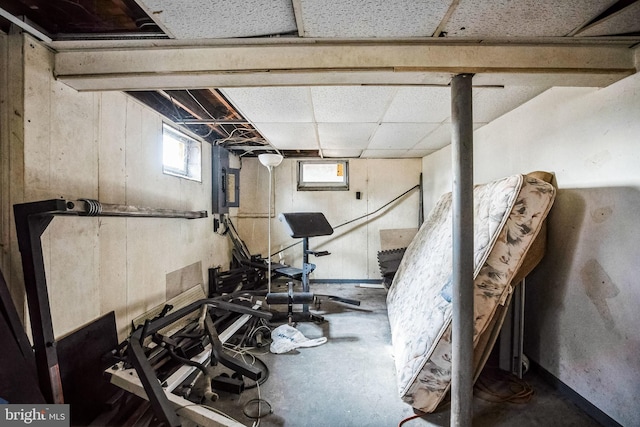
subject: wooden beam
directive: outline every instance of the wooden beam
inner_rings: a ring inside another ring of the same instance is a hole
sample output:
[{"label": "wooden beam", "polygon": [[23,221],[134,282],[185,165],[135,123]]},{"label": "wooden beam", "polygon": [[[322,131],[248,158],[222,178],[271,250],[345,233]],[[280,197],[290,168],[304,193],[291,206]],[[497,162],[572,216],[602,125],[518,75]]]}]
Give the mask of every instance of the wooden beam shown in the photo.
[{"label": "wooden beam", "polygon": [[[470,73],[485,75],[483,82],[491,84],[490,79],[508,75],[515,84],[526,85],[530,76],[545,76],[550,85],[559,80],[574,86],[603,86],[636,72],[633,51],[623,44],[522,45],[508,44],[503,45],[383,42],[372,43],[334,42],[296,43],[194,46],[155,46],[60,50],[55,56],[55,74],[58,79],[79,90],[130,90],[216,87],[356,84],[389,85],[448,85],[453,74]],[[575,85],[572,81],[571,76],[579,76]]]}]

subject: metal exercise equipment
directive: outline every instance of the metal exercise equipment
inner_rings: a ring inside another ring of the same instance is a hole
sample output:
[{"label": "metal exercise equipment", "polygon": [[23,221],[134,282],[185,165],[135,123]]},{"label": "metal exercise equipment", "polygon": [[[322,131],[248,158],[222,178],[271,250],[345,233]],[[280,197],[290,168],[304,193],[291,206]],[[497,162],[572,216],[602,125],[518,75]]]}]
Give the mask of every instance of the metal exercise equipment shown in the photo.
[{"label": "metal exercise equipment", "polygon": [[41,236],[55,215],[95,216],[149,217],[160,218],[182,218],[191,219],[207,217],[207,211],[179,211],[175,210],[143,208],[121,205],[103,204],[96,200],[88,199],[72,200],[53,199],[13,205],[19,249],[21,253],[25,286],[34,345],[36,366],[40,387],[47,402],[54,403],[64,403],[64,399],[48,294],[42,247]]},{"label": "metal exercise equipment", "polygon": [[[302,292],[293,292],[293,282],[288,282],[288,291],[284,293],[269,292],[266,297],[267,304],[287,304],[288,310],[286,315],[289,322],[310,321],[323,322],[324,317],[309,312],[309,304],[316,301],[316,296],[310,291],[309,274],[315,270],[316,265],[309,262],[309,256],[312,255],[317,257],[330,255],[329,251],[314,251],[309,248],[309,238],[312,237],[329,235],[333,234],[333,229],[323,214],[318,212],[306,212],[302,213],[283,213],[279,215],[279,219],[286,227],[289,235],[294,238],[301,238],[303,243],[303,261],[302,268],[288,267],[284,266],[275,268],[276,274],[301,282],[302,286]],[[332,296],[322,295],[335,300],[354,305],[360,305],[359,301]],[[303,304],[302,312],[293,312],[293,304]]]},{"label": "metal exercise equipment", "polygon": [[[134,367],[143,386],[150,403],[156,415],[169,425],[173,427],[182,425],[180,420],[164,391],[148,358],[143,344],[146,338],[155,335],[162,329],[189,315],[205,306],[217,308],[237,313],[250,315],[266,319],[271,319],[272,313],[252,309],[244,306],[231,303],[214,298],[209,298],[194,302],[187,306],[163,317],[145,322],[144,326],[134,331],[131,335],[128,346],[128,358]],[[260,380],[262,372],[258,369],[226,354],[212,320],[207,310],[204,319],[204,328],[212,348],[212,359],[219,362],[224,366],[255,381]]]}]

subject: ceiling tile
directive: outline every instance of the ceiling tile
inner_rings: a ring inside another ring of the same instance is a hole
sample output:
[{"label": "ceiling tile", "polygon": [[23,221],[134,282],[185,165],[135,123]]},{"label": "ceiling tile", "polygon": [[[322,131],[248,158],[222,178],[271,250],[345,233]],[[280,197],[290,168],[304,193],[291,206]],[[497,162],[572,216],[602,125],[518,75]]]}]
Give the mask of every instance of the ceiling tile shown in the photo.
[{"label": "ceiling tile", "polygon": [[279,149],[297,149],[306,150],[308,149],[317,150],[319,146],[317,140],[314,123],[255,123],[254,125],[270,144]]},{"label": "ceiling tile", "polygon": [[597,16],[617,0],[584,0],[578,1],[556,0],[461,0],[457,7],[444,27],[448,37],[460,36],[465,37],[559,37],[567,35]]},{"label": "ceiling tile", "polygon": [[377,123],[318,123],[318,133],[322,149],[354,148],[363,149],[367,147],[371,136],[376,129]]},{"label": "ceiling tile", "polygon": [[609,16],[577,33],[576,36],[601,36],[632,33],[636,32],[640,32],[640,0],[634,3],[629,5],[618,12]]},{"label": "ceiling tile", "polygon": [[330,87],[311,87],[313,105],[316,121],[321,122],[379,122],[382,118],[392,99],[397,89],[393,87],[381,86],[334,86]]},{"label": "ceiling tile", "polygon": [[[451,123],[442,123],[435,128],[434,131],[429,134],[412,148],[415,150],[438,150],[451,143]],[[487,123],[473,123],[473,129],[474,131],[485,125]]]},{"label": "ceiling tile", "polygon": [[404,156],[406,157],[417,158],[421,158],[431,154],[437,151],[438,150],[417,149],[411,149],[406,152]]},{"label": "ceiling tile", "polygon": [[440,125],[413,147],[413,149],[438,150],[451,143],[451,123],[444,123]]},{"label": "ceiling tile", "polygon": [[422,87],[414,86],[412,87],[403,87],[399,88],[388,109],[384,117],[384,121],[395,122],[411,123],[432,122],[438,123],[441,122],[449,117],[451,108],[450,97],[451,89],[448,87]]},{"label": "ceiling tile", "polygon": [[322,153],[324,157],[335,158],[358,158],[362,154],[362,150],[356,149],[322,149]]},{"label": "ceiling tile", "polygon": [[[442,123],[432,132],[424,138],[417,144],[413,148],[413,150],[425,150],[436,151],[451,144],[451,123]],[[473,128],[474,132],[487,124],[485,123],[474,123]]]},{"label": "ceiling tile", "polygon": [[549,88],[548,87],[532,86],[507,86],[503,88],[486,88],[473,94],[473,123],[487,123],[501,116],[533,98]]},{"label": "ceiling tile", "polygon": [[419,142],[428,134],[435,130],[440,124],[410,123],[381,123],[378,127],[369,144],[368,149],[399,149],[404,148],[408,149],[413,147]]},{"label": "ceiling tile", "polygon": [[290,33],[297,30],[292,4],[290,0],[232,0],[228,1],[204,0],[186,2],[171,0],[136,0],[147,12],[157,24],[175,38],[182,39],[249,37],[274,35]]},{"label": "ceiling tile", "polygon": [[255,88],[228,88],[220,90],[227,98],[241,113],[248,120],[254,122],[281,122],[285,123],[296,122],[303,122],[312,123],[314,120],[309,88],[305,87],[257,87]]},{"label": "ceiling tile", "polygon": [[392,37],[428,37],[432,35],[448,9],[450,0],[367,0],[355,1],[333,0],[300,0],[304,37],[336,37],[340,38],[367,37],[387,38]]},{"label": "ceiling tile", "polygon": [[408,150],[368,150],[363,151],[361,158],[403,158],[407,156]]}]

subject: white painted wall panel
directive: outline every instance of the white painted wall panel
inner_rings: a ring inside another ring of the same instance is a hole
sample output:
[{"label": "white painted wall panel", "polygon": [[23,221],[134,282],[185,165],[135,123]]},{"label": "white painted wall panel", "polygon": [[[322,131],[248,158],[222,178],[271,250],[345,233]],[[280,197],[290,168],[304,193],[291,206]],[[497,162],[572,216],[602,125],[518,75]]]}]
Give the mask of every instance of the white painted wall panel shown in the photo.
[{"label": "white painted wall panel", "polygon": [[[160,208],[194,210],[210,210],[211,197],[210,146],[204,143],[202,183],[162,174],[162,117],[122,93],[79,93],[53,78],[51,71],[52,55],[50,51],[27,36],[11,36],[22,43],[26,58],[24,62],[24,115],[19,130],[24,129],[24,149],[20,144],[20,165],[24,167],[24,191],[20,179],[9,189],[15,192],[8,204],[61,197],[73,199],[82,197],[97,198],[103,202]],[[55,335],[59,337],[114,309],[121,340],[128,333],[131,319],[166,299],[166,274],[197,262],[202,264],[202,277],[207,278],[207,268],[229,264],[230,253],[227,238],[214,233],[212,219],[101,218],[55,217],[42,238]],[[12,264],[19,263],[15,239],[11,242]],[[13,274],[10,280],[13,289],[21,289],[20,275]],[[22,86],[18,75],[14,84]]]},{"label": "white painted wall panel", "polygon": [[106,92],[99,97],[100,105],[99,121],[98,168],[99,187],[98,192],[98,199],[105,203],[124,204],[126,200],[125,186],[121,185],[126,180],[126,127],[122,124],[127,122],[127,107],[126,98],[122,93]]},{"label": "white painted wall panel", "polygon": [[68,198],[97,198],[98,190],[98,179],[97,156],[98,152],[97,133],[97,119],[95,99],[93,93],[79,93],[59,82],[52,82],[51,134],[48,144],[49,148],[51,181],[49,189],[57,189],[58,195]]},{"label": "white painted wall panel", "polygon": [[[54,331],[55,336],[61,336],[80,327],[98,318],[101,314],[99,268],[100,248],[98,230],[98,218],[85,217],[81,218],[67,217],[59,217],[54,219],[48,228],[48,244],[49,250],[45,253],[45,257],[48,261],[47,268],[47,278]],[[109,292],[107,288],[102,292]]]},{"label": "white painted wall panel", "polygon": [[109,218],[105,217],[98,220],[99,246],[99,275],[100,303],[99,308],[101,313],[115,312],[118,329],[121,333],[125,333],[129,324],[127,290],[128,286],[127,275],[127,257],[128,253],[127,240],[127,222],[121,218]]},{"label": "white painted wall panel", "polygon": [[[323,212],[334,228],[346,222],[372,212],[419,182],[420,159],[393,160],[383,159],[370,160],[354,159],[349,160],[350,191],[296,191],[296,159],[285,159],[281,165],[274,169],[275,207],[276,218],[272,219],[272,244],[274,251],[286,247],[299,241],[287,235],[283,226],[277,219],[277,214],[284,212]],[[380,249],[379,232],[381,228],[416,227],[418,214],[418,198],[416,192],[374,216],[337,228],[331,236],[310,238],[311,249],[328,250],[333,255],[311,259],[317,266],[312,279],[381,279],[377,261],[377,253]],[[266,254],[267,229],[268,225],[266,216],[267,208],[268,176],[267,169],[255,159],[244,159],[241,174],[241,201],[237,223],[239,232],[253,254]],[[282,254],[287,263],[299,266],[302,260],[302,245],[297,245]],[[362,198],[358,201],[355,194],[361,191]]]},{"label": "white painted wall panel", "polygon": [[49,188],[51,161],[50,149],[51,127],[51,111],[50,107],[52,94],[52,88],[50,76],[53,65],[53,61],[46,50],[36,48],[36,44],[31,42],[24,45],[24,59],[30,63],[42,63],[42,67],[24,66],[24,79],[29,82],[24,88],[24,102],[25,114],[24,121],[30,125],[24,128],[24,139],[25,147],[24,151],[25,163],[37,165],[39,167],[26,169],[24,178],[30,191]]}]

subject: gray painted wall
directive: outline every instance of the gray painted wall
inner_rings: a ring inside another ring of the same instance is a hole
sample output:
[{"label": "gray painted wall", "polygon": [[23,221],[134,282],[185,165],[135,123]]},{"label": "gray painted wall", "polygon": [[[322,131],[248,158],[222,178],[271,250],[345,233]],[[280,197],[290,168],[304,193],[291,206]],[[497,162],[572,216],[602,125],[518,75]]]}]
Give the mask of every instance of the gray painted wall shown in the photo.
[{"label": "gray painted wall", "polygon": [[[549,218],[547,256],[527,280],[525,354],[622,425],[640,425],[637,397],[640,393],[640,340],[639,323],[640,289],[637,271],[640,264],[640,225],[637,220],[640,204],[640,74],[636,74],[605,88],[553,88],[474,133],[474,181],[480,183],[515,173],[543,170],[555,172],[559,191]],[[451,188],[450,148],[446,148],[422,160],[426,184],[425,202],[427,212],[439,196]]]}]

